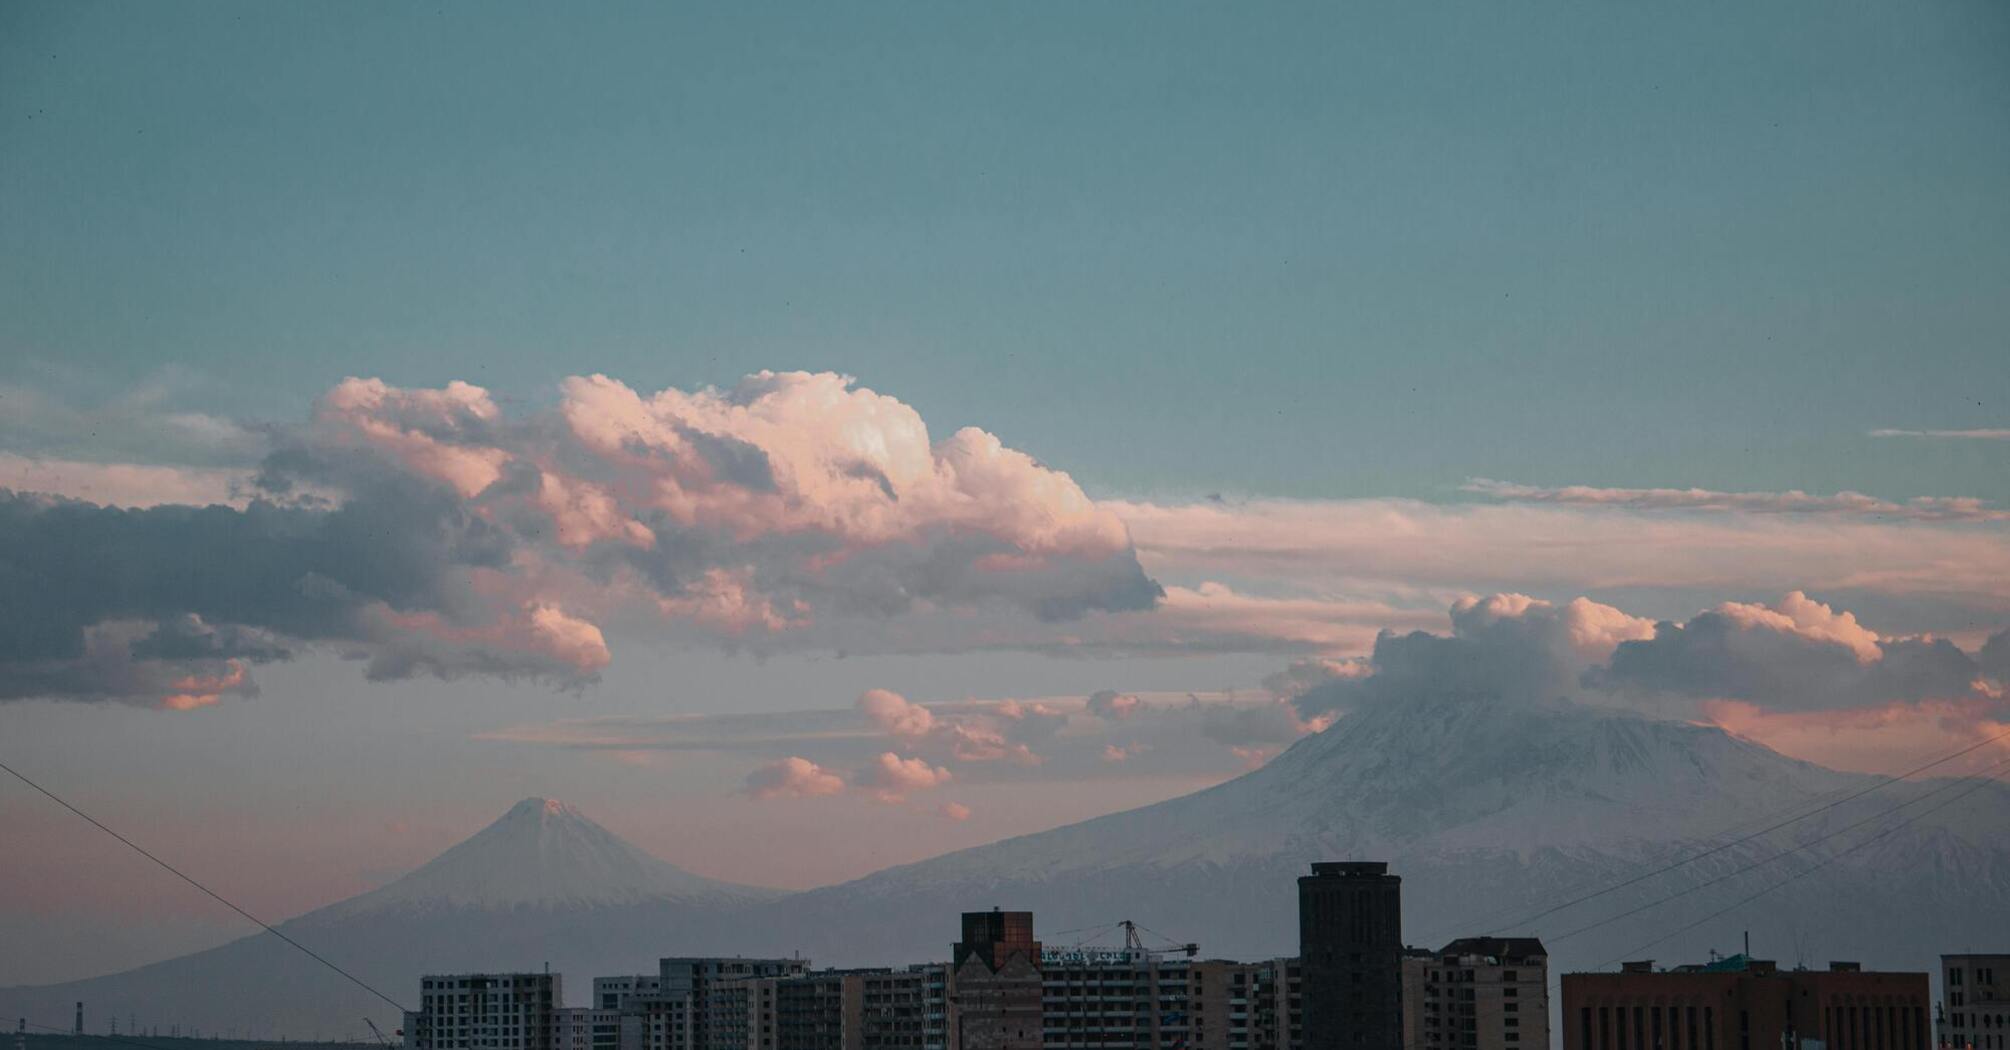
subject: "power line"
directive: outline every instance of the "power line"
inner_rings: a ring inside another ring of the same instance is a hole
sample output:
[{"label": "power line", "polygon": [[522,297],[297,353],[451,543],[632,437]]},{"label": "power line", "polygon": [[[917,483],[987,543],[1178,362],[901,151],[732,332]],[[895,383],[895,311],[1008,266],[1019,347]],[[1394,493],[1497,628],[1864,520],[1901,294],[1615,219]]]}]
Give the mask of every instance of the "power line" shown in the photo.
[{"label": "power line", "polygon": [[[1522,927],[1560,911],[1603,896],[1729,849],[1806,819],[1960,757],[1990,744],[2010,737],[2010,730],[2005,730],[1912,768],[1903,773],[1883,779],[1817,807],[1646,872],[1569,899],[1533,914],[1495,928],[1496,933],[1512,927]],[[1734,828],[1746,822],[1741,821],[1730,826]]]},{"label": "power line", "polygon": [[[1609,966],[1629,957],[1636,957],[1651,947],[1655,947],[1670,937],[1675,937],[1696,928],[1703,923],[1707,923],[1713,919],[1717,919],[1747,905],[1766,895],[1790,883],[1794,883],[1818,871],[1847,856],[1873,844],[1900,831],[1915,821],[1919,821],[1930,815],[1957,803],[1979,791],[1992,782],[1992,774],[2005,766],[2010,766],[2010,758],[2005,758],[2001,762],[1997,762],[1993,766],[1989,766],[1980,772],[1966,776],[1957,780],[1951,780],[1946,784],[1926,795],[1922,795],[1919,799],[1913,799],[1890,809],[1887,809],[1872,819],[1879,819],[1906,807],[1913,805],[1940,793],[1940,791],[1947,791],[1953,787],[1968,781],[1968,789],[1950,799],[1942,799],[1938,805],[1934,805],[1917,813],[1900,821],[1878,833],[1861,842],[1831,854],[1801,870],[1788,877],[1761,889],[1756,893],[1752,893],[1746,897],[1719,909],[1694,921],[1676,929],[1672,929],[1653,939],[1626,951],[1608,959],[1597,966],[1594,966],[1594,970],[1603,970]],[[1543,982],[1551,1004],[1556,1004],[1562,997],[1562,984],[1564,984],[1564,974],[1557,974],[1553,971],[1548,982]],[[1831,839],[1840,833],[1832,833],[1812,843],[1807,843],[1807,845],[1816,845],[1828,839]],[[1621,919],[1631,913],[1626,913],[1626,915],[1615,915],[1610,919],[1605,919],[1599,923],[1594,923],[1594,925],[1603,925],[1608,921],[1614,921],[1614,919]],[[1858,821],[1855,825],[1851,825],[1842,831],[1847,831],[1859,827],[1868,821]],[[1782,853],[1773,857],[1769,857],[1769,861],[1783,857],[1789,853],[1793,853],[1793,851],[1787,851],[1787,853]],[[1572,931],[1572,933],[1582,933],[1582,928],[1577,931]],[[1411,1050],[1410,1046],[1405,1046],[1405,1050]],[[1795,849],[1803,849],[1803,847],[1795,847]],[[1765,864],[1765,861],[1760,862]],[[1757,868],[1757,865],[1752,866]],[[1749,872],[1749,869],[1744,870]],[[1721,882],[1721,879],[1716,880]],[[1703,884],[1708,886],[1708,883]],[[1585,928],[1590,930],[1590,927]],[[1562,937],[1557,938],[1562,940]]]},{"label": "power line", "polygon": [[213,899],[400,1011],[407,1012],[405,1007],[358,977],[278,930],[166,862],[11,767],[0,762],[0,768],[58,804]]},{"label": "power line", "polygon": [[[1925,793],[1804,843],[1780,851],[1727,873],[1683,889],[1617,914],[1584,925],[1548,939],[1548,943],[1556,943],[1652,908],[1738,876],[1793,854],[1810,848],[1923,801],[1967,782],[1965,779],[1948,781]],[[1984,772],[1992,772],[2010,762],[2006,760]],[[1918,815],[1933,811],[1929,808]]]},{"label": "power line", "polygon": [[1817,871],[1831,863],[1885,838],[1927,815],[1963,799],[1992,782],[1987,774],[2010,762],[2010,759],[1980,774],[1973,775],[1974,782],[1965,790],[1909,817],[1895,825],[1852,846],[1829,855],[1797,873],[1763,888],[1732,904],[1603,963],[1599,964],[1601,968],[1654,947],[1671,938],[1717,918]]}]

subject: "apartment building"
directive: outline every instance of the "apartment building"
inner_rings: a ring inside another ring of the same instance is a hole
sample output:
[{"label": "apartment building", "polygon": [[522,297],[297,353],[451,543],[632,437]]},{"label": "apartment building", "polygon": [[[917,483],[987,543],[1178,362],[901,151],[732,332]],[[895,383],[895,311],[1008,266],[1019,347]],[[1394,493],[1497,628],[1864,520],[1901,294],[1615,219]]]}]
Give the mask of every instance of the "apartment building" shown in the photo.
[{"label": "apartment building", "polygon": [[414,1050],[555,1050],[555,1015],[562,1003],[561,977],[550,973],[499,973],[487,974],[429,975],[421,979],[420,1010],[405,1013],[406,1045]]},{"label": "apartment building", "polygon": [[1438,951],[1414,951],[1402,960],[1402,987],[1405,1046],[1419,1050],[1547,1050],[1549,1043],[1548,963],[1546,950],[1536,938],[1475,937],[1455,940]]},{"label": "apartment building", "polygon": [[1942,955],[1942,989],[1944,998],[1937,1015],[1937,1045],[1944,1050],[2006,1050],[2006,1040],[2010,1040],[2010,954],[1963,955]]}]

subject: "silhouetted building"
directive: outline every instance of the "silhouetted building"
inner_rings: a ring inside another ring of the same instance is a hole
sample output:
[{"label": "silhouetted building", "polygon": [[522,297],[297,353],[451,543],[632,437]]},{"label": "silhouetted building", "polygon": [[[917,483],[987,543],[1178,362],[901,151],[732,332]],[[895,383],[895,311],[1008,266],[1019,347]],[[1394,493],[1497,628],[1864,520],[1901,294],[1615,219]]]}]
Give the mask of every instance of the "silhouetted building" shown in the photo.
[{"label": "silhouetted building", "polygon": [[1041,1050],[1043,1043],[1043,986],[1040,943],[1033,938],[1033,917],[1031,913],[994,911],[962,914],[962,939],[953,945],[948,992],[950,1050]]},{"label": "silhouetted building", "polygon": [[1413,1050],[1549,1050],[1549,1027],[1546,948],[1535,938],[1474,937],[1455,940],[1437,952],[1411,950],[1402,961],[1402,994],[1405,1046]]},{"label": "silhouetted building", "polygon": [[1710,963],[1655,972],[1650,961],[1625,964],[1619,973],[1572,973],[1562,977],[1563,1050],[1929,1050],[1928,1014],[1929,991],[1926,973],[1864,972],[1856,963],[1834,962],[1827,971],[1780,971],[1774,962],[1737,955]]},{"label": "silhouetted building", "polygon": [[2006,1040],[2010,1040],[2010,954],[1962,955],[1942,955],[1942,987],[1944,998],[1938,1017],[1937,1044],[1946,1050],[2006,1050]]},{"label": "silhouetted building", "polygon": [[1299,878],[1300,956],[1303,992],[1305,1050],[1403,1050],[1400,967],[1403,950],[1400,909],[1400,877],[1388,874],[1387,864],[1378,862],[1325,862],[1312,864],[1312,874]]}]

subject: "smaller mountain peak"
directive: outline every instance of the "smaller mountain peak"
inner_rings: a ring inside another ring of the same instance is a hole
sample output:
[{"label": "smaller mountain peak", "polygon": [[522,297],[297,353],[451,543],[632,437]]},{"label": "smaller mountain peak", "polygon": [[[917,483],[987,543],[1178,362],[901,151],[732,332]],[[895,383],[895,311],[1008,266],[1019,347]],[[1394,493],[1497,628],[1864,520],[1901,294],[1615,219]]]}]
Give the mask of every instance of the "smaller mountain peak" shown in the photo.
[{"label": "smaller mountain peak", "polygon": [[576,815],[576,811],[559,800],[543,797],[530,797],[519,802],[506,814],[506,818],[523,818]]}]

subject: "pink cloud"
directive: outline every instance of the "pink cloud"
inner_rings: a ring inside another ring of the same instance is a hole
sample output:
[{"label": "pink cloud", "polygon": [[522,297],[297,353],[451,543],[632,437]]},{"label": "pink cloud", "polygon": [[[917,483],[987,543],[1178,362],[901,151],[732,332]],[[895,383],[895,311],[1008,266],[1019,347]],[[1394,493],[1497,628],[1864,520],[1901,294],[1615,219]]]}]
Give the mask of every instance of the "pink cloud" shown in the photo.
[{"label": "pink cloud", "polygon": [[809,622],[808,609],[800,603],[794,603],[785,615],[772,599],[755,589],[750,567],[709,569],[687,584],[681,594],[658,599],[657,607],[665,616],[692,620],[714,628],[729,636],[741,636],[753,631],[777,632]]},{"label": "pink cloud", "polygon": [[186,676],[171,683],[175,692],[163,697],[160,702],[160,708],[176,711],[187,711],[215,704],[223,694],[242,691],[247,683],[246,669],[240,661],[229,660],[227,674],[212,676]]},{"label": "pink cloud", "polygon": [[645,549],[654,547],[655,535],[647,527],[624,512],[613,495],[600,486],[551,471],[540,471],[536,503],[553,520],[559,544],[576,553],[599,541],[614,541]]},{"label": "pink cloud", "polygon": [[343,381],[324,395],[317,410],[317,422],[334,436],[389,451],[414,472],[451,486],[464,497],[473,497],[498,480],[510,454],[503,449],[484,445],[474,436],[486,425],[496,421],[501,414],[485,389],[457,380],[440,390],[395,388],[378,379],[351,378]]},{"label": "pink cloud", "polygon": [[967,821],[972,815],[972,810],[968,806],[954,802],[944,802],[937,810],[938,814],[950,820],[958,822]]},{"label": "pink cloud", "polygon": [[910,740],[917,740],[927,737],[935,728],[934,716],[926,707],[911,703],[899,694],[883,689],[871,689],[862,694],[857,701],[857,707],[883,731],[894,737]]},{"label": "pink cloud", "polygon": [[1693,488],[1621,488],[1582,486],[1539,487],[1478,478],[1461,486],[1465,491],[1513,502],[1583,505],[1644,510],[1734,511],[1761,514],[1834,514],[1935,521],[2010,521],[2010,511],[1989,507],[1980,500],[1958,497],[1920,497],[1900,503],[1845,490],[1825,497],[1796,490],[1773,492],[1730,492]]},{"label": "pink cloud", "polygon": [[966,427],[936,446],[918,412],[893,398],[853,385],[851,378],[830,373],[760,372],[728,391],[667,389],[647,397],[604,375],[568,378],[563,385],[562,414],[577,442],[619,470],[638,499],[688,525],[721,526],[743,540],[768,534],[818,532],[865,544],[914,539],[929,529],[945,528],[991,535],[1028,554],[1113,555],[1126,549],[1129,540],[1121,521],[1089,499],[1068,475],[1042,466],[984,431]]},{"label": "pink cloud", "polygon": [[2010,599],[2010,536],[1964,523],[1834,517],[1816,528],[1793,516],[1738,513],[1697,516],[1603,506],[1429,503],[1398,499],[1262,500],[1239,504],[1161,504],[1105,501],[1128,525],[1146,570],[1165,578],[1207,578],[1214,574],[1347,593],[1413,594],[1430,599],[1444,590],[1577,591],[1626,588],[1700,590],[1862,590],[1998,608]]},{"label": "pink cloud", "polygon": [[756,800],[817,797],[837,794],[844,789],[844,780],[803,757],[792,756],[762,765],[746,777],[743,790]]},{"label": "pink cloud", "polygon": [[935,788],[947,783],[953,778],[948,769],[930,764],[921,758],[903,758],[893,752],[883,752],[859,774],[858,783],[877,801],[891,804],[903,801],[907,793]]},{"label": "pink cloud", "polygon": [[490,658],[487,654],[501,652],[531,658],[564,677],[583,678],[604,669],[612,659],[600,628],[553,605],[529,602],[488,622],[470,625],[456,624],[434,611],[403,613],[380,607],[374,611],[381,649],[374,657],[373,676],[398,676],[416,669],[447,677]]},{"label": "pink cloud", "polygon": [[[1751,739],[1779,751],[1836,768],[1893,775],[1906,772],[1926,756],[1948,753],[2010,731],[1999,702],[1973,697],[1961,700],[1897,701],[1875,707],[1816,711],[1769,711],[1755,703],[1717,699],[1703,704],[1704,718],[1734,734]],[[2010,756],[2010,736],[1984,746],[1943,767],[1937,767],[1934,775],[1951,776],[1991,771]]]},{"label": "pink cloud", "polygon": [[1772,606],[1731,602],[1718,605],[1714,611],[1741,626],[1750,629],[1762,629],[1840,645],[1851,650],[1861,664],[1879,660],[1883,654],[1878,634],[1862,626],[1853,614],[1810,599],[1802,592],[1793,590]]},{"label": "pink cloud", "polygon": [[1085,708],[1091,715],[1108,720],[1122,720],[1137,711],[1141,703],[1138,697],[1113,690],[1103,690],[1091,695],[1086,701]]},{"label": "pink cloud", "polygon": [[24,456],[0,451],[0,488],[24,492],[40,492],[119,507],[149,507],[167,504],[207,505],[212,504],[241,505],[246,501],[239,493],[247,477],[244,471],[197,467],[85,462]]}]

